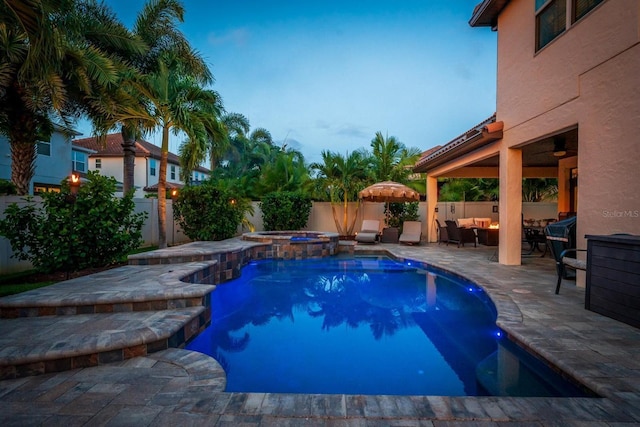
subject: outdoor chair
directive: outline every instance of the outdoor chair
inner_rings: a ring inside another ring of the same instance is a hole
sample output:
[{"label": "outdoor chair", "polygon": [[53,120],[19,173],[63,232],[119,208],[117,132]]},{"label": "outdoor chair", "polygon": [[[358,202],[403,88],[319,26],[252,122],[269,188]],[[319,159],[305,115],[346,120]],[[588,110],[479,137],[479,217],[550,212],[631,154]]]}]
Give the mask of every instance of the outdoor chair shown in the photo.
[{"label": "outdoor chair", "polygon": [[546,237],[546,244],[552,255],[556,263],[556,268],[558,276],[555,293],[558,294],[560,289],[562,279],[574,278],[575,275],[569,277],[567,269],[575,271],[578,270],[586,270],[586,262],[576,259],[577,252],[586,250],[580,250],[575,248],[575,236],[576,218],[572,217],[568,219],[550,224],[545,228],[544,233]]},{"label": "outdoor chair", "polygon": [[447,245],[450,243],[457,243],[458,247],[462,246],[466,243],[473,243],[475,248],[477,246],[477,242],[476,235],[475,231],[471,228],[462,227],[458,227],[455,221],[446,220],[448,238]]},{"label": "outdoor chair", "polygon": [[421,240],[422,232],[422,223],[419,221],[404,221],[403,224],[402,233],[399,238],[399,243],[412,244],[419,244]]},{"label": "outdoor chair", "polygon": [[447,243],[448,241],[448,236],[447,227],[441,225],[438,219],[435,219],[438,229],[438,243]]},{"label": "outdoor chair", "polygon": [[380,231],[379,233],[380,221],[378,220],[363,220],[361,231],[356,234],[355,240],[360,243],[376,243],[379,239]]}]

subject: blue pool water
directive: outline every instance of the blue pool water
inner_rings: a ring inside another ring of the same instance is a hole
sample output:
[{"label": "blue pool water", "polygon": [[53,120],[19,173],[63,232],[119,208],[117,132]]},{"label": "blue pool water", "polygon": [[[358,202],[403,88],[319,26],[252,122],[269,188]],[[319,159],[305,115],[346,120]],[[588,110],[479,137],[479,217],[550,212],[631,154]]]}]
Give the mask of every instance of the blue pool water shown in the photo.
[{"label": "blue pool water", "polygon": [[488,296],[474,284],[436,270],[420,269],[385,258],[370,257],[354,258],[333,257],[300,261],[266,261],[254,262],[243,268],[240,278],[218,286],[211,296],[212,324],[190,343],[186,348],[208,354],[220,362],[227,375],[227,392],[262,392],[469,396],[483,395],[554,396],[580,396],[581,392],[504,338],[495,324],[496,311]]}]

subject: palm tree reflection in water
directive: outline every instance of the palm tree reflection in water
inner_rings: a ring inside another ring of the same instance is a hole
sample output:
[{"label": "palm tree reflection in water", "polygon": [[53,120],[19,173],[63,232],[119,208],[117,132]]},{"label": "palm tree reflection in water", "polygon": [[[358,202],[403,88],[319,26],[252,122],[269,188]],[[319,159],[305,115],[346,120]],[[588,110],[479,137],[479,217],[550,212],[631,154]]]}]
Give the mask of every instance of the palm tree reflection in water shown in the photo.
[{"label": "palm tree reflection in water", "polygon": [[[218,286],[212,294],[212,319],[210,327],[187,347],[216,357],[228,374],[228,391],[390,394],[430,394],[427,383],[450,382],[440,394],[476,394],[474,378],[460,378],[460,359],[469,360],[473,367],[497,347],[491,332],[495,327],[495,314],[484,299],[469,293],[465,286],[387,259],[366,258],[298,261],[268,261],[251,264],[243,269],[241,278]],[[464,336],[472,340],[470,349],[460,349],[453,332],[462,330]],[[320,384],[310,385],[306,376],[320,376]],[[377,380],[369,377],[371,369],[383,375]],[[236,375],[241,377],[239,386],[234,385]],[[463,369],[464,375],[470,375],[471,369]],[[300,371],[305,379],[294,378]],[[442,375],[448,375],[452,380],[443,380]],[[473,334],[463,331],[473,328]],[[435,297],[427,293],[437,291]],[[255,380],[259,385],[248,385]]]}]

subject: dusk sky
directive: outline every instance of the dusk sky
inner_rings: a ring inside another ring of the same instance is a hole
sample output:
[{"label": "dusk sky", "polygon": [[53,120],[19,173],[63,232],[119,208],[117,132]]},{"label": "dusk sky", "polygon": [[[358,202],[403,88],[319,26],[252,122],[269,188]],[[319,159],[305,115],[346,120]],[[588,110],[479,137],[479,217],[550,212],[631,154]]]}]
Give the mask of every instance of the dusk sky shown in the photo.
[{"label": "dusk sky", "polygon": [[[216,79],[213,89],[220,93],[227,112],[241,113],[250,120],[252,128],[261,127],[268,129],[278,145],[286,144],[301,151],[307,162],[319,161],[322,149],[344,154],[360,148],[369,148],[376,131],[395,137],[406,145],[424,150],[449,141],[493,114],[495,110],[496,52],[496,34],[487,28],[471,28],[468,23],[474,7],[481,0],[381,0],[361,1],[339,0],[311,1],[243,1],[184,0],[186,11],[185,21],[180,27],[195,48],[205,57]],[[145,0],[106,0],[123,22],[131,28]],[[172,135],[170,150],[176,152],[181,139]],[[159,135],[150,135],[145,139],[160,145]],[[78,130],[89,136],[91,126],[79,126]]]}]

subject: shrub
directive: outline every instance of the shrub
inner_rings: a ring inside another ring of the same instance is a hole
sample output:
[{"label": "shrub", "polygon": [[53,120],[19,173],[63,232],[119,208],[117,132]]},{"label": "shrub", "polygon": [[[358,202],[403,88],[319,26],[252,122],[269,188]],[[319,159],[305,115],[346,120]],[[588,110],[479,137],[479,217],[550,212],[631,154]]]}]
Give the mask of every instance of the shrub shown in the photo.
[{"label": "shrub", "polygon": [[8,238],[14,252],[12,256],[22,260],[29,260],[37,270],[46,272],[57,271],[73,271],[89,267],[99,267],[117,262],[130,251],[138,247],[142,241],[141,229],[146,216],[144,213],[133,213],[134,206],[132,193],[120,199],[114,196],[116,189],[116,180],[111,177],[105,177],[93,172],[89,172],[88,181],[79,188],[77,195],[72,195],[68,183],[63,181],[60,193],[42,193],[42,205],[38,208],[35,203],[29,203],[22,208],[15,204],[10,205],[5,211],[5,219],[0,221],[0,234]]},{"label": "shrub", "polygon": [[249,203],[243,199],[236,199],[231,191],[217,188],[212,183],[205,183],[198,186],[187,186],[180,191],[174,206],[174,218],[179,224],[186,235],[193,240],[223,240],[234,236],[244,217],[245,212],[252,211]]},{"label": "shrub", "polygon": [[415,221],[419,219],[418,211],[419,203],[417,202],[409,202],[405,203],[389,203],[385,208],[385,216],[388,216],[388,227],[392,227],[401,228],[404,221]]},{"label": "shrub", "polygon": [[273,231],[290,230],[300,230],[306,226],[311,211],[312,203],[309,197],[299,192],[276,192],[265,195],[261,202],[262,217],[265,230]]},{"label": "shrub", "polygon": [[0,179],[0,195],[9,195],[16,194],[16,190],[15,187],[11,181]]}]

